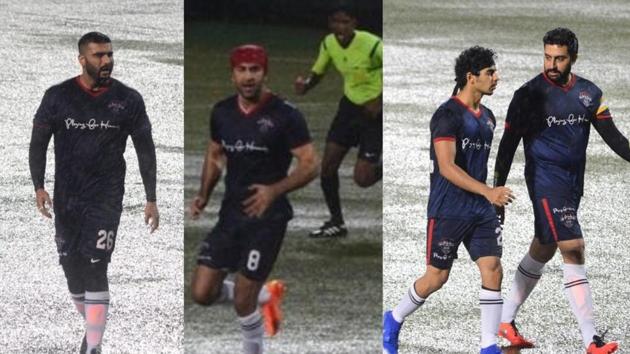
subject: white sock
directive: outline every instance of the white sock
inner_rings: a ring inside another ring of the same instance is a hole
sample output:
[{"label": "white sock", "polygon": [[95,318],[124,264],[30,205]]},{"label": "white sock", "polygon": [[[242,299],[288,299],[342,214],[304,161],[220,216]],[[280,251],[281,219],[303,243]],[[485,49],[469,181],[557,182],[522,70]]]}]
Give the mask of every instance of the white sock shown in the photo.
[{"label": "white sock", "polygon": [[252,314],[238,318],[240,323],[243,337],[243,353],[248,354],[259,354],[263,353],[263,333],[264,333],[262,317],[257,309]]},{"label": "white sock", "polygon": [[[233,302],[234,298],[234,292],[235,282],[228,280],[224,280],[221,291],[220,295],[216,302],[219,303],[229,302]],[[266,286],[263,285],[260,291],[258,298],[258,304],[262,305],[268,302],[271,298],[271,294],[268,290]]]},{"label": "white sock", "polygon": [[234,282],[228,280],[224,280],[222,284],[222,288],[219,297],[216,302],[219,303],[229,302],[233,302],[234,298],[234,288],[235,286]]},{"label": "white sock", "polygon": [[415,281],[402,298],[398,304],[392,309],[392,316],[397,322],[402,323],[404,319],[424,304],[425,299],[418,295],[415,289]]},{"label": "white sock", "polygon": [[71,292],[71,296],[75,307],[81,316],[85,319],[85,306],[84,302],[85,298],[85,294],[84,293],[76,294],[72,294]]},{"label": "white sock", "polygon": [[497,336],[503,302],[500,291],[489,290],[482,288],[479,294],[479,299],[481,314],[481,348],[485,348],[497,343],[496,342],[496,334]]},{"label": "white sock", "polygon": [[564,286],[564,291],[566,296],[569,301],[572,310],[578,322],[582,335],[586,349],[593,340],[593,336],[597,334],[595,330],[593,316],[593,303],[590,286],[586,277],[586,270],[584,265],[568,264],[563,264]]},{"label": "white sock", "polygon": [[92,292],[86,291],[85,296],[86,332],[87,350],[88,354],[93,348],[98,348],[101,344],[106,325],[108,308],[109,306],[109,291],[97,292]]},{"label": "white sock", "polygon": [[512,286],[505,300],[502,311],[501,322],[509,323],[514,320],[520,307],[528,297],[536,285],[542,274],[545,263],[542,263],[535,260],[527,253],[523,258],[520,263],[515,274]]}]

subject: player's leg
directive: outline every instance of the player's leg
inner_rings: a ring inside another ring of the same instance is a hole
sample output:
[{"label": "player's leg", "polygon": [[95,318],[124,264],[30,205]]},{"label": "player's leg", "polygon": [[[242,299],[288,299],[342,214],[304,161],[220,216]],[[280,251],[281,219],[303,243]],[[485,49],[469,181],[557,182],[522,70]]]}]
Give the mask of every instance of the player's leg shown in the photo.
[{"label": "player's leg", "polygon": [[581,332],[584,345],[589,353],[613,353],[617,348],[617,343],[613,342],[609,343],[604,343],[602,339],[597,334],[594,323],[594,309],[591,289],[588,281],[584,261],[584,240],[581,238],[559,241],[558,245],[564,261],[563,268],[564,290],[565,295],[576,318]]},{"label": "player's leg", "polygon": [[356,113],[359,106],[355,105],[344,96],[340,100],[337,112],[329,129],[327,137],[321,164],[320,181],[321,186],[330,215],[330,220],[325,222],[321,227],[311,232],[309,236],[318,238],[321,237],[334,237],[345,236],[347,233],[344,222],[339,192],[339,176],[338,171],[343,160],[351,147],[357,145],[359,140],[358,127],[359,118]]},{"label": "player's leg", "polygon": [[107,271],[108,265],[107,260],[102,259],[94,264],[94,258],[83,258],[84,267],[83,271],[85,287],[85,301],[86,345],[87,353],[100,353],[100,349],[106,325],[110,298],[108,283]]},{"label": "player's leg", "polygon": [[264,331],[262,315],[258,309],[258,295],[265,281],[250,279],[240,273],[237,273],[235,283],[235,292],[234,307],[237,313],[240,324],[243,337],[243,352],[246,354],[258,354],[263,352],[263,337]]},{"label": "player's leg", "polygon": [[211,267],[202,263],[199,263],[193,272],[191,283],[191,294],[194,301],[198,304],[204,306],[209,306],[216,302],[227,301],[234,298],[234,290],[233,283],[225,285],[224,280],[227,276],[227,272],[216,268]]},{"label": "player's leg", "polygon": [[364,113],[359,126],[360,132],[358,157],[354,169],[354,181],[360,187],[366,188],[371,186],[382,179],[382,137],[383,133],[382,126],[382,112],[376,116],[371,116]]},{"label": "player's leg", "polygon": [[522,348],[530,348],[534,346],[532,342],[521,335],[516,325],[515,320],[517,314],[520,308],[529,296],[537,284],[543,273],[544,266],[555,254],[557,247],[552,228],[547,217],[546,209],[543,204],[541,199],[532,200],[535,217],[535,235],[530,245],[529,249],[520,262],[515,273],[510,289],[504,301],[499,332],[499,336],[505,338],[514,346]]},{"label": "player's leg", "polygon": [[500,259],[502,255],[502,230],[498,220],[494,218],[484,222],[476,224],[474,230],[469,237],[464,240],[464,244],[468,250],[472,260],[475,261],[479,269],[481,277],[481,288],[479,292],[481,340],[480,343],[482,354],[490,353],[493,354],[501,352],[497,345],[497,335],[500,320],[503,301],[501,294],[501,286],[503,274]]},{"label": "player's leg", "polygon": [[[85,323],[85,288],[82,265],[79,261],[81,257],[73,256],[61,256],[60,261],[67,283],[67,284],[71,297],[76,309],[81,316]],[[81,354],[85,353],[87,349],[86,337],[84,336],[81,344],[80,351]]]},{"label": "player's leg", "polygon": [[466,227],[460,223],[447,220],[429,219],[427,227],[426,270],[424,274],[416,280],[393,309],[384,313],[383,326],[383,350],[389,354],[398,353],[398,339],[400,331],[405,319],[423,305],[429,295],[440,289],[448,280],[453,260],[457,257],[457,248],[466,231]]}]

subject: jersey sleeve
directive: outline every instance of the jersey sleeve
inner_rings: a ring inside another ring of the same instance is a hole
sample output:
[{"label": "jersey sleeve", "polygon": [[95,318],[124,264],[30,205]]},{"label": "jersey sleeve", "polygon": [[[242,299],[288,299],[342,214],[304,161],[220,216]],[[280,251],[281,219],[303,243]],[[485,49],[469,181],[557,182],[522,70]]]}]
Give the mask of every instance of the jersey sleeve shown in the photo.
[{"label": "jersey sleeve", "polygon": [[312,68],[311,71],[319,75],[323,75],[326,71],[331,60],[326,44],[326,38],[321,42],[318,56],[315,63]]},{"label": "jersey sleeve", "polygon": [[215,106],[212,110],[210,116],[209,128],[210,132],[210,137],[212,141],[219,143],[221,142],[219,135],[220,124],[218,118],[217,107]]},{"label": "jersey sleeve", "polygon": [[290,149],[294,149],[310,142],[311,142],[311,138],[306,121],[300,111],[294,109],[290,115],[288,119],[285,131],[285,138],[287,142]]},{"label": "jersey sleeve", "polygon": [[370,52],[370,56],[372,64],[372,68],[382,68],[383,60],[383,45],[381,40],[379,39],[374,45],[371,51]]},{"label": "jersey sleeve", "polygon": [[431,134],[431,138],[434,143],[441,141],[455,141],[461,126],[461,121],[449,110],[442,107],[436,111],[431,120],[430,126]]},{"label": "jersey sleeve", "polygon": [[50,88],[45,93],[39,106],[35,114],[33,121],[33,129],[43,129],[47,131],[53,131],[55,119],[56,112],[54,94]]},{"label": "jersey sleeve", "polygon": [[130,133],[132,137],[134,137],[142,134],[151,131],[151,124],[147,115],[145,106],[144,101],[141,95],[136,92],[135,95],[134,102],[133,121]]},{"label": "jersey sleeve", "polygon": [[601,96],[601,93],[597,99],[598,103],[597,108],[595,112],[595,119],[597,120],[601,120],[612,119],[612,116],[610,112],[607,104],[602,94]]}]

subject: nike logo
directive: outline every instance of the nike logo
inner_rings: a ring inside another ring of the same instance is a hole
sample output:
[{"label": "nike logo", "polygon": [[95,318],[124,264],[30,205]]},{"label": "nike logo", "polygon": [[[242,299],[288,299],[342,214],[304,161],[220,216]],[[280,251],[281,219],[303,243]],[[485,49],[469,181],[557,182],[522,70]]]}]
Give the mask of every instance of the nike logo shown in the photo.
[{"label": "nike logo", "polygon": [[91,263],[96,263],[101,261],[101,259],[96,259],[92,258],[90,259]]}]

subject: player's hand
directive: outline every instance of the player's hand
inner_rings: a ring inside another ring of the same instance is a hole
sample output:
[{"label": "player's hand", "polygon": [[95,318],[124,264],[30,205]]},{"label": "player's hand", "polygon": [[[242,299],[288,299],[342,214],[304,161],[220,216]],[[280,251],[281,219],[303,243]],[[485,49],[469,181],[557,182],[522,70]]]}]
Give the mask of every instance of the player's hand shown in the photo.
[{"label": "player's hand", "polygon": [[52,202],[48,193],[44,188],[39,188],[36,192],[36,204],[39,211],[42,215],[48,218],[52,218],[52,217],[49,210],[52,206]]},{"label": "player's hand", "polygon": [[208,199],[200,196],[196,196],[191,203],[190,208],[191,219],[196,220],[199,218],[203,210],[207,204]]},{"label": "player's hand", "polygon": [[150,233],[153,233],[159,226],[159,214],[156,202],[147,202],[145,206],[144,215],[144,221],[148,228]]},{"label": "player's hand", "polygon": [[295,79],[294,85],[294,89],[297,95],[301,96],[305,94],[306,92],[306,82],[305,78],[300,75]]},{"label": "player's hand", "polygon": [[364,110],[368,117],[374,119],[378,117],[381,114],[382,110],[382,96],[378,97],[368,101],[365,103],[363,105]]},{"label": "player's hand", "polygon": [[498,219],[500,223],[500,225],[504,225],[505,217],[505,207],[501,206],[495,206],[495,211]]},{"label": "player's hand", "polygon": [[261,217],[275,199],[277,195],[273,188],[268,185],[254,184],[249,187],[249,190],[253,190],[255,192],[243,202],[244,210],[245,214],[250,217]]},{"label": "player's hand", "polygon": [[494,188],[489,189],[485,196],[493,205],[497,206],[502,207],[512,202],[515,198],[510,189],[503,186],[499,186]]}]

